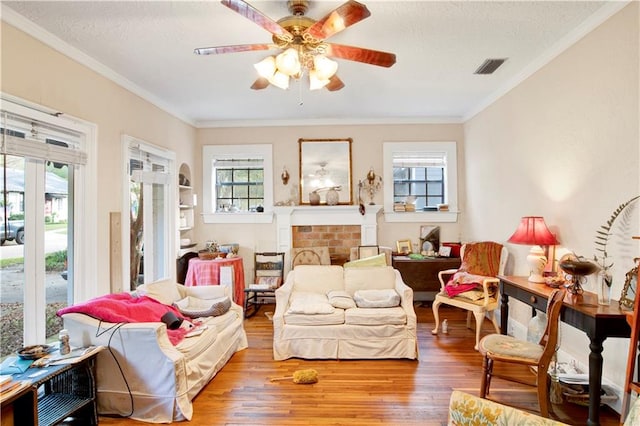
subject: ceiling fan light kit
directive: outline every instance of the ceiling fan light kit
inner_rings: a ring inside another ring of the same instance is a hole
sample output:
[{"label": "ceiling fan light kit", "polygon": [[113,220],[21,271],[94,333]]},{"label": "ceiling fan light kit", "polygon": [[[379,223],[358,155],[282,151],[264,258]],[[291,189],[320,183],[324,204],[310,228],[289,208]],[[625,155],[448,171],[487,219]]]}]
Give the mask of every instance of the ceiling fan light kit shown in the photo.
[{"label": "ceiling fan light kit", "polygon": [[257,24],[272,34],[273,44],[258,44],[197,48],[193,50],[195,54],[203,55],[262,50],[279,49],[283,51],[279,54],[267,57],[254,65],[259,77],[250,88],[257,90],[263,89],[271,85],[284,89],[288,89],[290,79],[300,80],[305,74],[309,77],[309,90],[315,90],[325,87],[330,91],[340,90],[345,85],[337,76],[338,63],[328,58],[332,57],[385,67],[391,67],[396,61],[395,55],[391,53],[350,46],[326,43],[324,40],[358,22],[368,17],[370,13],[366,6],[354,0],[350,0],[335,9],[318,21],[305,16],[309,2],[305,0],[288,0],[287,5],[291,15],[274,21],[243,0],[221,0],[222,4]]}]

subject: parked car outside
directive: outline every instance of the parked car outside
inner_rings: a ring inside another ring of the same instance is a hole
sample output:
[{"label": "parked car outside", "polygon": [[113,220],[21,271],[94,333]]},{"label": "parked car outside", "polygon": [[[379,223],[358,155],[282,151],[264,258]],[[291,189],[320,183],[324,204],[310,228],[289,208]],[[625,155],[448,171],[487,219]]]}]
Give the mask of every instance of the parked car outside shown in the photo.
[{"label": "parked car outside", "polygon": [[0,245],[4,244],[6,240],[7,241],[11,241],[15,240],[16,243],[20,245],[24,244],[24,220],[9,220],[5,223],[3,219],[0,223]]}]

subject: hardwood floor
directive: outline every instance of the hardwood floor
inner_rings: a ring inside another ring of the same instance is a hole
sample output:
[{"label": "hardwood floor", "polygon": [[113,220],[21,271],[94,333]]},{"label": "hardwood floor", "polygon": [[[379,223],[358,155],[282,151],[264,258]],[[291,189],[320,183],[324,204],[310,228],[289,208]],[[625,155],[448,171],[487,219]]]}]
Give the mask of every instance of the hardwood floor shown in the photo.
[{"label": "hardwood floor", "polygon": [[[446,425],[449,399],[452,389],[462,390],[478,396],[482,358],[474,349],[474,332],[465,328],[465,313],[455,308],[440,306],[441,319],[448,318],[449,335],[431,336],[434,321],[430,305],[416,306],[420,360],[302,360],[272,361],[272,324],[264,315],[264,311],[273,311],[273,306],[263,306],[257,315],[245,321],[250,347],[234,355],[230,361],[195,399],[193,420],[187,424],[202,425],[404,425]],[[491,399],[534,412],[538,409],[535,388],[494,378],[491,388]],[[567,403],[552,406],[553,418],[574,425],[586,424],[587,408]],[[295,384],[290,381],[271,382],[269,378],[289,376],[296,370],[312,368],[318,371],[318,383],[310,385]],[[128,419],[100,416],[100,424],[119,426],[148,424]],[[604,406],[601,415],[601,426],[619,425],[619,414]],[[531,376],[525,368],[511,367],[510,372],[524,376]],[[490,321],[484,321],[483,334],[492,332]]]}]

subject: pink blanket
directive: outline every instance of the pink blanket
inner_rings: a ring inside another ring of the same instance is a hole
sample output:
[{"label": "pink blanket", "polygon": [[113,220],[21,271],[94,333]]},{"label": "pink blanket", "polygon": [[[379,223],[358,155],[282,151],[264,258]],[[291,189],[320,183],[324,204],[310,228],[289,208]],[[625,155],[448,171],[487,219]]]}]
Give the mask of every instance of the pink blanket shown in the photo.
[{"label": "pink blanket", "polygon": [[[176,309],[170,306],[162,304],[154,299],[144,296],[134,297],[128,293],[119,293],[117,294],[110,294],[92,299],[86,302],[67,307],[58,311],[56,315],[61,316],[67,313],[81,313],[103,321],[115,323],[156,322],[161,322],[161,318],[166,312],[171,311],[179,318],[183,318],[183,315]],[[174,346],[181,342],[188,330],[181,328],[174,330],[167,329],[169,339]]]}]

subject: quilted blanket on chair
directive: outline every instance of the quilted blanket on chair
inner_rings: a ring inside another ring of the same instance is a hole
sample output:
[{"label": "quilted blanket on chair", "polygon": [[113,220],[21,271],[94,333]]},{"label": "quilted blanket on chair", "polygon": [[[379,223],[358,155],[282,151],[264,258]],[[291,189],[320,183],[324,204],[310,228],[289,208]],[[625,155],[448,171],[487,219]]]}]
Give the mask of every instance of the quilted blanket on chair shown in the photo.
[{"label": "quilted blanket on chair", "polygon": [[[175,307],[165,305],[149,297],[143,296],[135,297],[128,293],[117,293],[98,297],[75,305],[60,309],[57,313],[58,317],[68,313],[81,313],[103,321],[114,323],[157,322],[161,322],[161,317],[169,311],[173,312],[179,319],[184,317]],[[188,332],[188,330],[181,328],[173,330],[167,329],[169,339],[174,346],[180,343]]]}]

